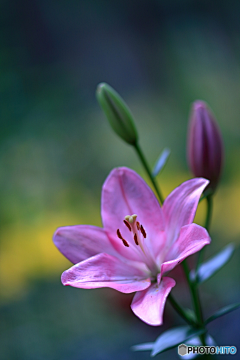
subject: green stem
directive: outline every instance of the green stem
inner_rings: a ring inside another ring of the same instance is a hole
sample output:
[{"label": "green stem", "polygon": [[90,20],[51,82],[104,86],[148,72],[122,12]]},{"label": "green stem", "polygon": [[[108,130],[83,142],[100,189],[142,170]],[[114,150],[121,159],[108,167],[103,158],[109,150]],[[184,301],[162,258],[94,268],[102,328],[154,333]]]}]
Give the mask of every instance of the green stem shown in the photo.
[{"label": "green stem", "polygon": [[138,143],[137,142],[134,146],[139,157],[150,179],[154,187],[159,199],[159,200],[162,205],[164,200],[160,190],[152,174],[148,164],[144,155],[141,148],[140,147]]},{"label": "green stem", "polygon": [[176,301],[172,295],[173,294],[169,294],[168,297],[168,299],[173,307],[180,316],[189,324],[194,327],[196,327],[196,324],[192,319],[182,308]]},{"label": "green stem", "polygon": [[[197,320],[197,326],[201,328],[205,328],[200,300],[197,286],[196,281],[192,282],[189,275],[189,268],[186,260],[185,259],[182,263],[183,268],[191,293],[192,300]],[[199,336],[203,346],[206,346],[206,332]],[[207,359],[211,359],[211,355],[207,354],[205,354],[203,358]]]},{"label": "green stem", "polygon": [[192,282],[189,275],[189,270],[188,265],[186,260],[185,259],[182,263],[183,269],[189,286],[191,294],[193,304],[197,320],[199,328],[200,327],[202,327],[204,323],[203,320],[203,318],[201,306],[198,293],[197,287],[195,286],[195,282]]},{"label": "green stem", "polygon": [[206,197],[207,203],[207,213],[205,223],[205,228],[209,231],[212,214],[213,206],[213,200],[212,195],[210,195]]},{"label": "green stem", "polygon": [[[204,227],[209,231],[211,219],[212,218],[213,202],[212,194],[206,196],[207,206],[207,212],[206,216],[205,223]],[[196,268],[196,275],[197,273],[197,272],[201,263],[202,263],[204,252],[205,246],[203,249],[199,251],[198,256]],[[196,280],[197,282],[197,278],[196,276]]]}]

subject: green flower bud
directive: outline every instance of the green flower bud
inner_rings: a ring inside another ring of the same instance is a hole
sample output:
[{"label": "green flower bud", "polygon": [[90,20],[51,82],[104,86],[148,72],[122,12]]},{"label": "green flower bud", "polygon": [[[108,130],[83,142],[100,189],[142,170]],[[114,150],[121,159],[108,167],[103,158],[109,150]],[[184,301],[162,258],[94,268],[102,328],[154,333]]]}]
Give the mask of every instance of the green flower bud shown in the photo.
[{"label": "green flower bud", "polygon": [[133,117],[128,107],[124,101],[116,91],[112,87],[105,83],[100,83],[97,88],[96,95],[97,99],[107,118],[110,124],[113,129],[123,140],[129,144],[134,145],[138,142],[138,136],[136,128],[134,122]]}]

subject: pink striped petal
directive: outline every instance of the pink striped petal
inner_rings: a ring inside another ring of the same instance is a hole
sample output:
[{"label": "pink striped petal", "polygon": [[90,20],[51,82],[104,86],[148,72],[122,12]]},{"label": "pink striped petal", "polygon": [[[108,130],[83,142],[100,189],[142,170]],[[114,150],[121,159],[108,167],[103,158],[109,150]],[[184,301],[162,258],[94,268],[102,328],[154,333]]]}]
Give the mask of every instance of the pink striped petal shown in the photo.
[{"label": "pink striped petal", "polygon": [[111,244],[105,232],[102,228],[97,227],[88,225],[78,225],[74,226],[69,226],[58,228],[53,236],[53,240],[56,246],[65,257],[75,264],[95,255],[102,252],[117,256],[117,252],[116,251]]},{"label": "pink striped petal", "polygon": [[139,269],[121,261],[117,258],[107,254],[102,253],[92,257],[77,264],[65,271],[62,275],[62,283],[65,285],[69,285],[74,287],[87,289],[107,287],[112,288],[124,293],[129,293],[145,289],[151,284],[147,274]]},{"label": "pink striped petal", "polygon": [[[159,238],[158,235],[161,230],[164,230],[164,219],[162,210],[153,192],[139,175],[130,169],[122,167],[113,170],[104,183],[102,193],[102,206],[101,210],[103,225],[117,251],[127,258],[133,260],[142,261],[142,258],[134,248],[133,234],[131,234],[124,224],[123,221],[126,215],[137,214],[137,219],[143,226],[147,233],[147,237],[145,240],[146,245],[151,251],[151,247],[154,246],[154,241]],[[126,249],[117,237],[116,232],[119,228],[124,239],[133,245]]]},{"label": "pink striped petal", "polygon": [[202,249],[205,245],[209,244],[211,240],[207,231],[202,227],[196,224],[191,224],[185,226],[181,229],[179,237],[173,245],[168,253],[165,258],[165,262],[161,265],[161,273],[162,275],[168,271],[172,270],[175,266],[182,262],[185,258],[197,252]]},{"label": "pink striped petal", "polygon": [[167,246],[171,246],[174,241],[176,240],[179,235],[180,230],[182,226],[187,225],[193,222],[198,203],[203,190],[208,185],[209,181],[205,179],[201,178],[195,178],[185,182],[179,186],[168,196],[164,202],[163,207],[163,211],[165,216],[166,222]]},{"label": "pink striped petal", "polygon": [[163,277],[159,285],[156,283],[153,284],[148,288],[142,291],[136,293],[134,297],[132,302],[131,307],[135,315],[139,317],[143,321],[150,325],[156,326],[162,324],[163,320],[163,313],[166,300],[167,297],[173,286],[175,286],[175,281],[171,278],[167,277]]}]

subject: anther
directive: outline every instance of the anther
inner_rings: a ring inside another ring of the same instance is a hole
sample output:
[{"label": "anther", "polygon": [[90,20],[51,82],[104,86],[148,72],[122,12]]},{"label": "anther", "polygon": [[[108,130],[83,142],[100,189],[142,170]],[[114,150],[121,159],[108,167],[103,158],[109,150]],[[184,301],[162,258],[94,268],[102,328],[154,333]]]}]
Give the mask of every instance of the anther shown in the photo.
[{"label": "anther", "polygon": [[128,228],[131,233],[131,227],[127,221],[125,220],[123,220],[124,223]]},{"label": "anther", "polygon": [[122,240],[123,244],[127,247],[129,247],[129,245],[126,240],[122,238]]},{"label": "anther", "polygon": [[122,240],[123,244],[127,247],[129,247],[129,244],[128,243],[122,236],[119,229],[117,229],[117,236]]},{"label": "anther", "polygon": [[137,228],[139,231],[140,229],[140,225],[138,221],[136,222]]},{"label": "anther", "polygon": [[119,229],[117,229],[117,235],[121,240],[122,238],[122,236]]},{"label": "anther", "polygon": [[137,234],[135,232],[134,236],[134,240],[137,246],[138,245],[139,245],[137,237]]},{"label": "anther", "polygon": [[141,225],[140,229],[142,234],[145,239],[146,237],[146,233],[142,225]]}]

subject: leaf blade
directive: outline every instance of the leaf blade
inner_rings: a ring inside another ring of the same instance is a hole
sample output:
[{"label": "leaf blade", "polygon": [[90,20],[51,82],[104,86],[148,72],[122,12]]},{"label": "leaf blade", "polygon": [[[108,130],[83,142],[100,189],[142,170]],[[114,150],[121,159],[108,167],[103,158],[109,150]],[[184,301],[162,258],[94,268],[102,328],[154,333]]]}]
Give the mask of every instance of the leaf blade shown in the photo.
[{"label": "leaf blade", "polygon": [[156,177],[164,167],[166,164],[168,159],[171,152],[169,148],[164,148],[159,157],[156,163],[152,172],[153,176]]},{"label": "leaf blade", "polygon": [[197,283],[200,284],[207,280],[208,279],[212,276],[226,264],[230,259],[235,249],[235,247],[233,244],[229,244],[222,250],[219,253],[200,265],[199,270],[198,268],[197,274],[193,269],[190,273],[190,276],[191,280],[197,279]]},{"label": "leaf blade", "polygon": [[240,307],[240,302],[238,303],[232,304],[224,307],[216,312],[216,313],[209,317],[205,322],[205,324],[207,324],[214,320],[231,312],[235,310]]},{"label": "leaf blade", "polygon": [[205,329],[196,329],[192,328],[189,326],[180,326],[162,333],[157,339],[154,344],[151,354],[151,356],[154,356],[167,350],[179,345],[180,344],[186,341],[187,339],[200,335],[206,331]]},{"label": "leaf blade", "polygon": [[142,343],[144,344],[135,345],[130,348],[134,351],[143,351],[152,350],[154,343]]}]

